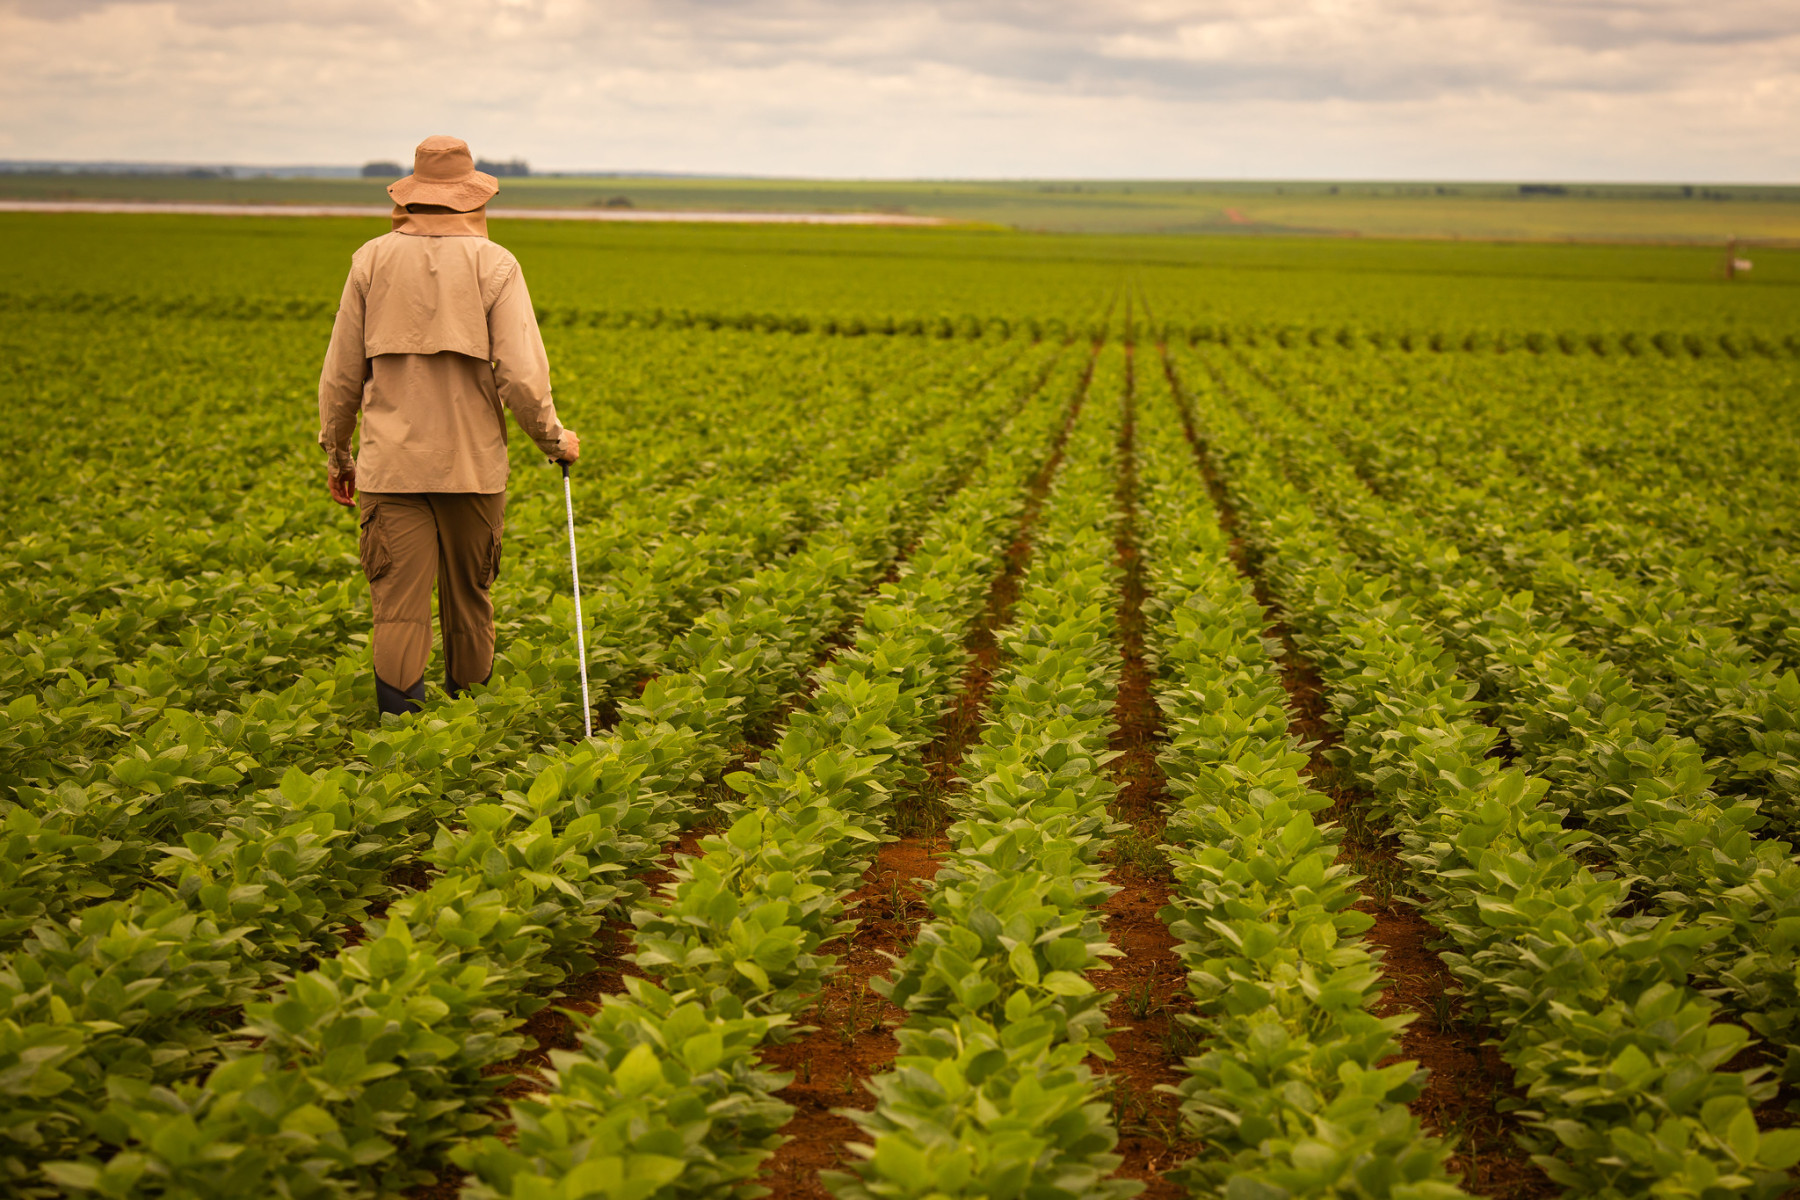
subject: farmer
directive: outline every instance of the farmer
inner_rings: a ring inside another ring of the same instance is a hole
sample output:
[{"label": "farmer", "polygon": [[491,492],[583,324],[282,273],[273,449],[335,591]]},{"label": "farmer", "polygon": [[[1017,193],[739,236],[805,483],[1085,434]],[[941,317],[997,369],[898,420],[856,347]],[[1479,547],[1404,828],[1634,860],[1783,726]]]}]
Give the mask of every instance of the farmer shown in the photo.
[{"label": "farmer", "polygon": [[[361,565],[370,585],[373,610],[373,660],[378,708],[385,714],[418,711],[431,647],[431,591],[437,585],[447,690],[453,695],[491,676],[495,642],[491,588],[499,569],[509,464],[503,404],[541,451],[551,458],[573,463],[579,455],[579,437],[559,423],[552,399],[547,357],[524,279],[513,255],[487,238],[485,204],[499,189],[494,177],[477,171],[464,141],[436,135],[418,144],[413,173],[387,187],[394,202],[392,231],[363,245],[353,256],[319,383],[320,444],[326,452],[329,493],[337,503],[359,508]],[[360,451],[353,460],[350,443],[360,410],[363,416]]]}]

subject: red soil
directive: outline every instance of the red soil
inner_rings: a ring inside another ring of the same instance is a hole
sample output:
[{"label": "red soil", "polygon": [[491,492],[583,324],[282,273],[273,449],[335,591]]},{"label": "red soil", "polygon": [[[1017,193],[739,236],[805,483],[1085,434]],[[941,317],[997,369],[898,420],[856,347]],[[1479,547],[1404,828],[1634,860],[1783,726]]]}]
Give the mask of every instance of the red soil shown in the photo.
[{"label": "red soil", "polygon": [[[1497,1100],[1514,1094],[1511,1072],[1481,1030],[1464,1021],[1455,980],[1431,946],[1440,936],[1411,906],[1394,897],[1405,893],[1405,870],[1393,839],[1364,820],[1367,797],[1342,780],[1323,755],[1339,738],[1327,719],[1326,689],[1314,666],[1299,654],[1249,550],[1236,532],[1237,518],[1201,438],[1190,422],[1186,431],[1226,532],[1231,536],[1232,558],[1269,616],[1269,633],[1283,641],[1282,682],[1289,695],[1290,732],[1303,742],[1313,743],[1308,771],[1316,786],[1334,796],[1336,817],[1345,830],[1340,857],[1365,877],[1365,897],[1355,906],[1376,920],[1364,937],[1381,951],[1387,986],[1374,1011],[1383,1016],[1409,1012],[1416,1018],[1401,1035],[1401,1059],[1414,1060],[1430,1072],[1424,1092],[1409,1107],[1423,1127],[1455,1143],[1450,1169],[1462,1172],[1462,1186],[1472,1194],[1516,1200],[1552,1195],[1557,1190],[1513,1139],[1518,1125],[1497,1111]],[[1164,348],[1163,366],[1178,396],[1186,393]]]},{"label": "red soil", "polygon": [[1165,1171],[1192,1156],[1199,1146],[1183,1134],[1178,1098],[1159,1089],[1177,1086],[1184,1077],[1179,1067],[1182,1054],[1196,1049],[1179,1016],[1191,1009],[1185,986],[1185,972],[1174,952],[1175,941],[1157,914],[1168,898],[1168,885],[1125,865],[1114,869],[1111,881],[1122,888],[1104,906],[1108,938],[1122,954],[1107,971],[1093,973],[1091,981],[1118,994],[1107,1010],[1114,1031],[1106,1040],[1115,1057],[1110,1064],[1091,1057],[1087,1065],[1106,1078],[1120,1139],[1116,1151],[1124,1160],[1114,1176],[1144,1181],[1146,1198],[1176,1198],[1187,1192],[1163,1177]]},{"label": "red soil", "polygon": [[1117,787],[1114,815],[1134,828],[1113,846],[1112,883],[1121,889],[1104,905],[1108,937],[1122,956],[1111,960],[1111,970],[1092,973],[1092,983],[1118,993],[1107,1012],[1115,1030],[1107,1041],[1116,1058],[1109,1065],[1090,1058],[1088,1065],[1107,1076],[1120,1140],[1117,1151],[1125,1159],[1115,1176],[1145,1181],[1147,1197],[1180,1197],[1186,1191],[1164,1178],[1164,1171],[1191,1156],[1197,1147],[1183,1135],[1178,1099],[1164,1089],[1180,1083],[1179,1059],[1191,1047],[1190,1036],[1177,1017],[1189,1009],[1184,967],[1174,952],[1175,941],[1158,915],[1169,896],[1167,865],[1160,852],[1166,782],[1156,756],[1163,742],[1162,718],[1151,691],[1152,679],[1144,657],[1141,565],[1135,540],[1135,350],[1127,336],[1127,376],[1118,497],[1127,519],[1119,526],[1115,547],[1124,575],[1118,614],[1121,669],[1110,748],[1120,754],[1111,765]]},{"label": "red soil", "polygon": [[1044,465],[1031,482],[1019,529],[990,588],[985,608],[963,643],[970,658],[958,693],[941,720],[939,736],[921,754],[931,780],[921,794],[898,796],[894,824],[901,837],[883,847],[866,883],[851,896],[861,924],[843,943],[841,970],[804,1018],[815,1029],[785,1046],[767,1048],[762,1060],[792,1074],[795,1080],[777,1094],[797,1109],[782,1134],[788,1139],[765,1164],[760,1182],[779,1197],[827,1198],[819,1171],[848,1168],[854,1160],[845,1144],[866,1138],[842,1109],[872,1109],[874,1101],[864,1082],[888,1068],[899,1050],[892,1030],[904,1021],[904,1012],[883,999],[868,985],[911,947],[919,925],[930,914],[922,896],[938,869],[949,812],[941,797],[960,785],[958,771],[968,745],[980,734],[981,716],[999,660],[994,631],[1006,623],[1030,558],[1031,533],[1087,387],[1085,376]]},{"label": "red soil", "polygon": [[914,836],[883,846],[865,883],[850,899],[860,926],[844,940],[839,972],[804,1017],[814,1030],[787,1044],[765,1048],[761,1058],[769,1067],[789,1073],[794,1080],[777,1095],[795,1107],[795,1115],[782,1132],[788,1139],[764,1167],[761,1182],[781,1197],[828,1197],[817,1176],[820,1170],[845,1169],[852,1159],[844,1144],[864,1139],[856,1125],[835,1110],[873,1108],[874,1099],[862,1083],[888,1068],[898,1050],[892,1030],[904,1021],[904,1012],[877,995],[868,982],[887,973],[893,955],[904,954],[928,912],[921,896],[940,865],[924,837]]}]

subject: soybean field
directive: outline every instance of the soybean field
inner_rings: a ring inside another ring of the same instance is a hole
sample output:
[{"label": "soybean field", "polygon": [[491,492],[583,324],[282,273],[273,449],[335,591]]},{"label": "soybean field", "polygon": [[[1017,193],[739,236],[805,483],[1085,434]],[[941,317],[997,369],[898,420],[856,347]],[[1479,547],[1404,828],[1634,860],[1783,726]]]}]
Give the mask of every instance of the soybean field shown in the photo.
[{"label": "soybean field", "polygon": [[383,228],[359,220],[5,215],[15,272],[0,294],[10,426],[0,507],[0,1191],[19,1197],[906,1198],[1781,1197],[1800,1176],[1800,255],[1762,250],[1750,279],[1724,280],[1699,248],[1062,237],[965,230],[577,229],[495,222],[534,289],[562,418],[584,438],[573,484],[594,737],[586,740],[559,478],[515,430],[493,681],[407,717],[377,717],[354,519],[327,499],[313,392],[350,251]]}]

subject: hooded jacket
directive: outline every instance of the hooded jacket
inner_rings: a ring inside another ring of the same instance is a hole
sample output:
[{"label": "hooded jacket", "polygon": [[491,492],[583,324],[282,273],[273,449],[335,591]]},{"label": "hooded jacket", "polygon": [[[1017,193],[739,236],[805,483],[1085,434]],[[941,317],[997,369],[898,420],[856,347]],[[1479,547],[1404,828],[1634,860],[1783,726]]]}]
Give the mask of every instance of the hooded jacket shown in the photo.
[{"label": "hooded jacket", "polygon": [[[319,386],[320,442],[336,475],[354,466],[357,486],[366,492],[503,492],[508,476],[506,409],[546,455],[557,458],[563,430],[551,399],[548,360],[525,282],[514,255],[486,238],[485,213],[412,214],[396,206],[392,231],[363,245],[353,256]],[[360,411],[362,424],[360,447],[353,464],[350,445]]]}]

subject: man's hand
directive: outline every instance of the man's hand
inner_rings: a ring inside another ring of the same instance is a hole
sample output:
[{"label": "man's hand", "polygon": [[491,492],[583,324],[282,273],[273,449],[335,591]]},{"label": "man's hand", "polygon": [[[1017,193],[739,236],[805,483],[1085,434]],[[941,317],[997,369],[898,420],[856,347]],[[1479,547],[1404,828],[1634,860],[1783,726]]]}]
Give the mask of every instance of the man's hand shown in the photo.
[{"label": "man's hand", "polygon": [[352,507],[355,503],[355,474],[353,468],[340,475],[328,470],[328,486],[332,499],[341,506]]},{"label": "man's hand", "polygon": [[573,464],[578,460],[580,451],[580,438],[574,431],[565,428],[562,432],[559,439],[556,461],[569,464]]}]

